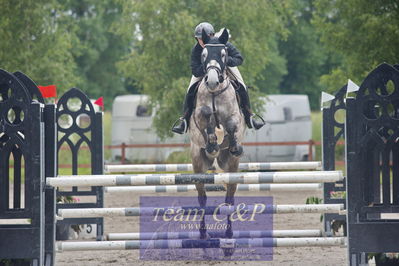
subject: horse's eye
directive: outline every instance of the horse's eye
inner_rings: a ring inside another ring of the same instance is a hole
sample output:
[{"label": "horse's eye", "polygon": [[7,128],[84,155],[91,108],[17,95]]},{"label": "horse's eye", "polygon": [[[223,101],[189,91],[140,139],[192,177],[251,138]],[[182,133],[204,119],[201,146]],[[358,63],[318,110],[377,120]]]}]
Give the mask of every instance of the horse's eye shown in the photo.
[{"label": "horse's eye", "polygon": [[206,59],[208,55],[208,52],[206,48],[204,48],[202,52],[201,59],[201,60],[203,63]]}]

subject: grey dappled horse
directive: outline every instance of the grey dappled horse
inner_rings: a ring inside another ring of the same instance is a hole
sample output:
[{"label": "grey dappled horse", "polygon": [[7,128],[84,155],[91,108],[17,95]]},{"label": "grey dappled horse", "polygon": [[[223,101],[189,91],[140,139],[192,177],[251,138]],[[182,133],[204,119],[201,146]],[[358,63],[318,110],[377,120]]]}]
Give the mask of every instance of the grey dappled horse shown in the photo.
[{"label": "grey dappled horse", "polygon": [[[235,90],[227,73],[227,50],[225,45],[228,40],[228,32],[225,30],[219,38],[207,36],[203,31],[202,38],[205,44],[201,58],[206,73],[198,88],[195,104],[195,108],[190,120],[191,153],[193,168],[195,173],[205,173],[212,165],[216,159],[220,168],[227,172],[237,172],[239,164],[239,158],[243,151],[241,144],[246,129],[244,118],[237,101]],[[204,188],[204,184],[196,184],[198,195],[199,203],[201,207],[206,207],[206,193]],[[234,205],[234,196],[237,185],[227,185],[226,203]],[[200,232],[202,239],[207,238],[204,219],[202,220]],[[226,234],[227,237],[232,237],[231,223],[228,218],[229,224]]]}]

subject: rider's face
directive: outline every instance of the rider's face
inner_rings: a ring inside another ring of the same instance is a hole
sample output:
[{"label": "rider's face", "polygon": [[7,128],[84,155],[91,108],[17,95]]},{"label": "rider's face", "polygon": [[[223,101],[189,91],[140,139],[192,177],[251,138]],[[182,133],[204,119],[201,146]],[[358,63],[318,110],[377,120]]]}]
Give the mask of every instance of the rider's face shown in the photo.
[{"label": "rider's face", "polygon": [[205,46],[205,45],[202,39],[201,38],[197,38],[198,43],[200,44],[203,49]]}]

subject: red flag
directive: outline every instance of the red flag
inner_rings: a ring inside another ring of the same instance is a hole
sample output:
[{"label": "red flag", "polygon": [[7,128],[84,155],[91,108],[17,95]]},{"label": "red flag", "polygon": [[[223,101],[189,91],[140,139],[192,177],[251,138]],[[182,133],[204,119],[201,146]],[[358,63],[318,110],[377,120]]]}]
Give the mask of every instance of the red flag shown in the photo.
[{"label": "red flag", "polygon": [[51,85],[47,86],[38,86],[39,89],[43,97],[44,98],[57,97],[56,86],[54,85]]},{"label": "red flag", "polygon": [[101,97],[97,99],[94,103],[95,104],[101,107],[103,111],[104,109],[103,96],[101,96]]}]

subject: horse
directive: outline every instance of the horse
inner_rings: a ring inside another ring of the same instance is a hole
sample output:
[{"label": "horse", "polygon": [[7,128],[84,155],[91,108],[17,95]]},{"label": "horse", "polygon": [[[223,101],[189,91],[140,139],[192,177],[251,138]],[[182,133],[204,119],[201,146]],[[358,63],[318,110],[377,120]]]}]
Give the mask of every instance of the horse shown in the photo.
[{"label": "horse", "polygon": [[[210,37],[203,31],[202,36],[205,46],[201,56],[201,60],[205,71],[205,75],[199,85],[195,101],[195,105],[193,113],[190,119],[189,130],[191,145],[191,156],[194,173],[204,173],[213,165],[216,160],[219,167],[226,172],[238,172],[239,159],[243,152],[241,144],[244,136],[246,127],[244,117],[239,105],[235,89],[227,73],[227,59],[228,57],[226,45],[229,35],[226,28],[219,37]],[[227,184],[225,203],[230,205],[234,205],[234,196],[237,186],[236,184]],[[199,183],[195,185],[198,192],[198,200],[201,208],[206,207],[206,193],[204,184]],[[200,234],[201,239],[207,238],[205,223],[204,219],[201,219]],[[228,216],[228,226],[226,232],[226,238],[232,238],[231,222]]]}]

